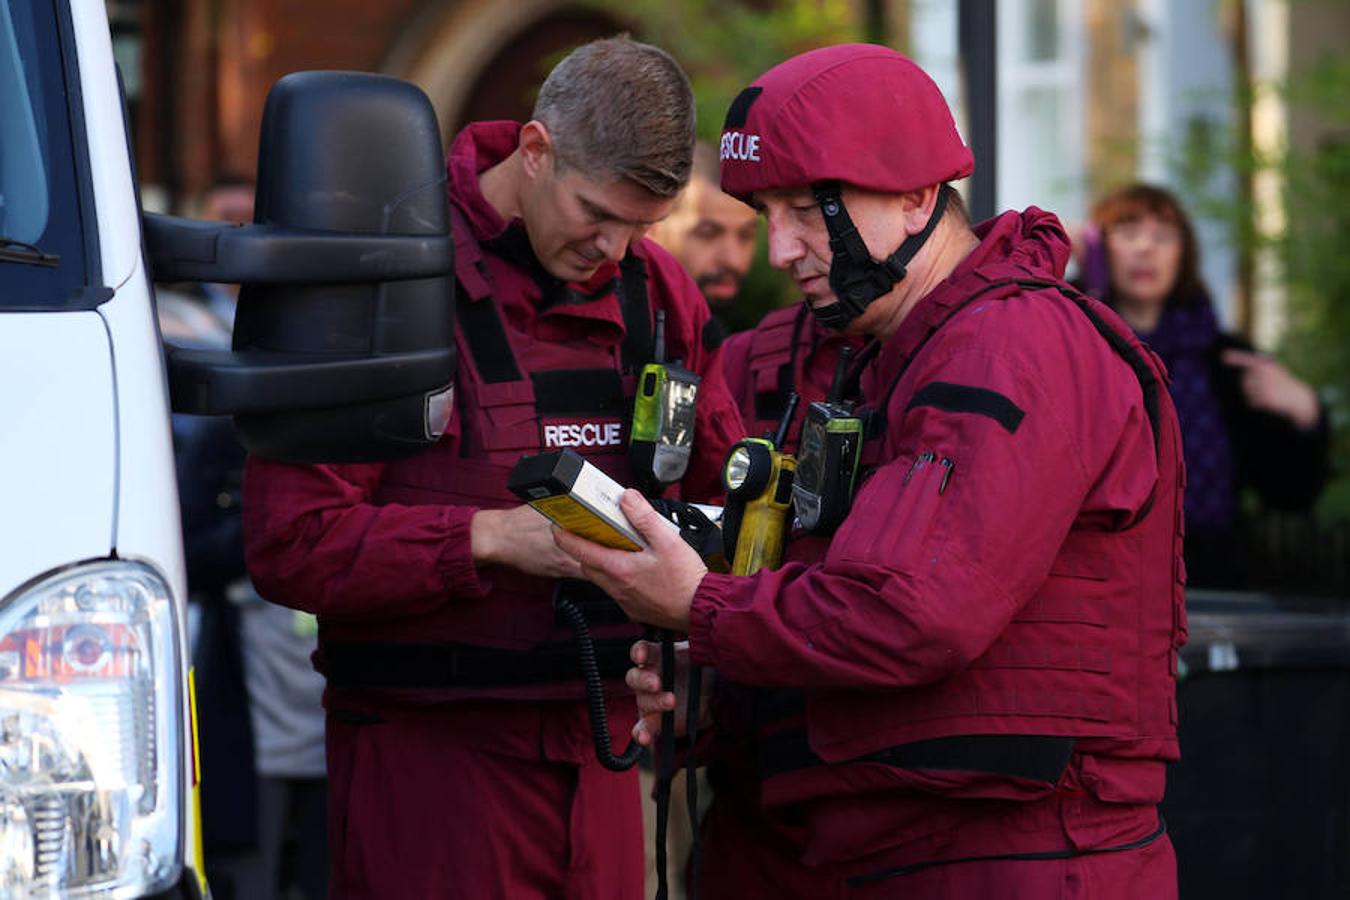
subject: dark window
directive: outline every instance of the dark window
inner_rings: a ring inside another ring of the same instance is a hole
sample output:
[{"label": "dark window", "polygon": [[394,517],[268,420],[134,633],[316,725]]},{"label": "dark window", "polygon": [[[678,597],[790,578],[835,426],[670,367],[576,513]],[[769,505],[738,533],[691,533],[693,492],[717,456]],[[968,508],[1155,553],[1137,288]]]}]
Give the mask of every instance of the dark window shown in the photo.
[{"label": "dark window", "polygon": [[0,6],[0,121],[5,124],[0,130],[0,311],[66,309],[79,302],[80,290],[87,282],[83,233],[84,221],[80,206],[66,79],[56,17],[51,0],[8,0]]}]

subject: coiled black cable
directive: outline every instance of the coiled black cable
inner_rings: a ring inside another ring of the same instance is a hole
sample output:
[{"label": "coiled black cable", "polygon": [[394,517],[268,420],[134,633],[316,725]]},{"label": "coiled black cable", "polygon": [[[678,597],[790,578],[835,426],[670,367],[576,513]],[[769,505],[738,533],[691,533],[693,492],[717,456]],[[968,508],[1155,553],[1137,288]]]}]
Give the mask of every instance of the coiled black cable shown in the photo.
[{"label": "coiled black cable", "polygon": [[[610,734],[602,679],[592,637],[584,612],[564,594],[561,581],[554,590],[553,605],[572,628],[580,660],[593,741],[598,761],[609,771],[622,772],[632,768],[641,757],[643,748],[634,738],[622,754],[614,753]],[[668,865],[666,845],[675,749],[675,711],[663,712],[660,752],[657,756],[655,860],[657,883],[656,900],[668,900]],[[718,529],[695,507],[658,498],[653,503],[660,513],[680,525],[682,537],[702,553],[710,535],[720,536]],[[686,796],[694,829],[692,852],[692,873],[688,896],[692,900],[698,897],[697,879],[701,853],[696,821],[697,787],[692,755],[687,770]],[[644,638],[660,642],[662,655],[661,675],[663,685],[672,690],[675,683],[675,651],[672,631],[650,628]],[[691,743],[696,736],[701,680],[697,669],[692,667],[690,691],[687,704]]]},{"label": "coiled black cable", "polygon": [[554,606],[566,619],[573,630],[580,659],[591,728],[598,761],[607,770],[621,773],[636,765],[643,749],[634,738],[619,756],[614,753],[609,730],[603,685],[593,641],[584,615],[571,600],[562,595],[561,584],[554,592]]}]

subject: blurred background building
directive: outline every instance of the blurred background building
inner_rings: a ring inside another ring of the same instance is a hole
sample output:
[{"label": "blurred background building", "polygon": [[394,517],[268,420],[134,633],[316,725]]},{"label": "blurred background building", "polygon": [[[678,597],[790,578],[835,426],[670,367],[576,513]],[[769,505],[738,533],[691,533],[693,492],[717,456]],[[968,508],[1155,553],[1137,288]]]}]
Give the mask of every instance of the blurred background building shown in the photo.
[{"label": "blurred background building", "polygon": [[[1240,169],[1230,156],[1243,142],[1266,154],[1315,146],[1338,126],[1272,92],[1295,67],[1341,51],[1350,32],[1350,5],[1340,0],[937,0],[741,0],[744,16],[709,15],[718,4],[601,0],[383,0],[108,0],[137,138],[136,157],[153,206],[190,207],[221,174],[246,175],[254,170],[263,99],[274,80],[297,69],[340,68],[381,72],[414,81],[429,92],[447,137],[473,118],[524,118],[533,102],[532,91],[557,58],[581,41],[622,30],[669,45],[671,17],[702,20],[702,27],[684,27],[676,45],[725,23],[743,31],[762,25],[787,52],[838,39],[877,40],[906,51],[933,73],[959,113],[970,109],[963,86],[958,20],[994,22],[997,134],[994,145],[979,148],[982,163],[995,159],[993,209],[1039,204],[1070,221],[1082,220],[1093,196],[1132,177],[1174,184],[1182,173],[1195,181],[1185,189],[1251,200],[1263,228],[1280,227],[1280,185]],[[1202,216],[1207,279],[1224,297],[1227,322],[1251,329],[1259,342],[1272,343],[1282,335],[1286,316],[1278,289],[1258,278],[1259,260],[1229,239],[1230,221]],[[749,71],[763,53],[750,53],[715,65]],[[1200,172],[1189,154],[1214,154],[1209,171]],[[703,110],[704,125],[714,129],[718,110]]]}]

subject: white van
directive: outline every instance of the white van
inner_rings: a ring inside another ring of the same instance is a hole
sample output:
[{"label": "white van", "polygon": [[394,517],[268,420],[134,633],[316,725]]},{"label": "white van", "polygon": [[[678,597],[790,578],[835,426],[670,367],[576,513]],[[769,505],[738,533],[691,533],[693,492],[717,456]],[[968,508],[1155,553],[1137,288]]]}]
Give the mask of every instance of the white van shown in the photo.
[{"label": "white van", "polygon": [[[103,0],[7,0],[0,4],[0,897],[201,897],[209,894],[202,870],[191,680],[186,650],[185,579],[170,431],[170,380],[176,410],[235,415],[248,449],[294,460],[377,458],[411,451],[438,436],[447,416],[453,364],[453,311],[446,313],[451,264],[438,130],[421,119],[415,87],[374,76],[319,74],[297,80],[268,116],[277,135],[263,156],[283,163],[260,173],[258,225],[233,228],[141,215]],[[159,338],[150,266],[162,280],[188,278],[259,283],[244,286],[234,352],[166,354]],[[394,108],[416,145],[416,164],[390,150],[388,168],[407,184],[383,189],[369,172],[370,159],[330,166],[332,130],[350,125],[388,144],[388,131],[346,108],[347,96],[380,116]],[[313,282],[326,282],[346,320],[327,328],[325,294]],[[373,226],[346,207],[372,191]],[[410,308],[440,295],[431,326]],[[345,197],[341,215],[323,198]],[[422,207],[408,228],[410,197]]]}]

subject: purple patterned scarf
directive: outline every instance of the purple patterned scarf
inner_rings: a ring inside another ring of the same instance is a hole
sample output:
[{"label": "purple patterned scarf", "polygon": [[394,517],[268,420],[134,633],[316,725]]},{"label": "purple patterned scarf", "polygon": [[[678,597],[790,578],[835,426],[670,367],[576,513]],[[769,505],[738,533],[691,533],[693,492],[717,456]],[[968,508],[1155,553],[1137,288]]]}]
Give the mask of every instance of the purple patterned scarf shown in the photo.
[{"label": "purple patterned scarf", "polygon": [[1170,297],[1153,333],[1139,335],[1163,360],[1171,377],[1170,391],[1179,418],[1187,476],[1184,505],[1187,528],[1227,528],[1233,524],[1235,516],[1235,476],[1233,454],[1225,420],[1210,368],[1210,355],[1220,332],[1207,293],[1184,305]]}]

